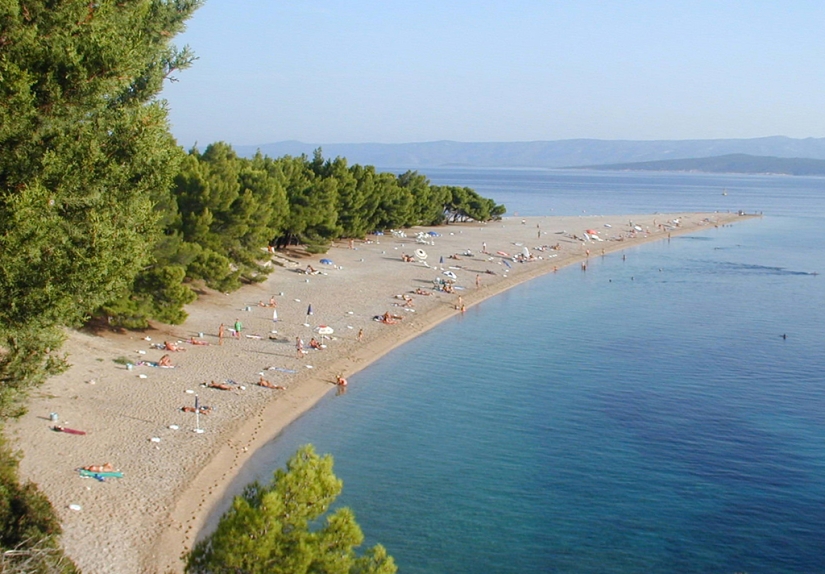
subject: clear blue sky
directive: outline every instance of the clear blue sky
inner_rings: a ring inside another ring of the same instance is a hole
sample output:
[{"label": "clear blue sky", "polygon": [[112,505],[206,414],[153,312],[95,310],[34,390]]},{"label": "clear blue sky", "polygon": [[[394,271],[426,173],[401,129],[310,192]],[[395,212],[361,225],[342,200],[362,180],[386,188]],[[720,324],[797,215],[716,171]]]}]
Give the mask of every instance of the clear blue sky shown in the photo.
[{"label": "clear blue sky", "polygon": [[162,92],[169,104],[173,132],[183,147],[223,140],[239,146],[294,139],[309,143],[455,141],[523,141],[580,138],[619,139],[684,139],[825,136],[825,1],[630,0],[408,0],[292,0],[207,0],[175,43],[192,47],[199,59]]}]

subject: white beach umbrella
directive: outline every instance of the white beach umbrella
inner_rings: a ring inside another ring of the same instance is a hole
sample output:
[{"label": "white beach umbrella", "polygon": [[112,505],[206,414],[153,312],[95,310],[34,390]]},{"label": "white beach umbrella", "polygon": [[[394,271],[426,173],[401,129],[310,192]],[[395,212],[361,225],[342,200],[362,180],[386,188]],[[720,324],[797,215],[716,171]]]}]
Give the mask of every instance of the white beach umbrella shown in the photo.
[{"label": "white beach umbrella", "polygon": [[424,250],[419,248],[415,250],[415,253],[416,257],[422,260],[426,260],[427,258],[427,254]]}]

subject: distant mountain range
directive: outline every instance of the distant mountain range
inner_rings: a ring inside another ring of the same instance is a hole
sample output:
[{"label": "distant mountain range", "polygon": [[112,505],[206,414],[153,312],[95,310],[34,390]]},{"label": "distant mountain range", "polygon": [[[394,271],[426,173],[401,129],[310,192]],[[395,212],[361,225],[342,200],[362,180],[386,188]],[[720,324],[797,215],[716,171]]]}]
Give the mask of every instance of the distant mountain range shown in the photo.
[{"label": "distant mountain range", "polygon": [[[316,148],[322,148],[325,157],[345,156],[350,164],[372,165],[382,168],[470,167],[537,168],[557,168],[583,166],[625,166],[632,163],[725,156],[741,154],[774,158],[801,158],[825,160],[825,138],[795,139],[781,136],[751,139],[681,140],[640,141],[583,139],[527,142],[501,142],[477,143],[446,141],[394,144],[326,144],[289,141],[251,146],[234,146],[239,154],[249,157],[259,149],[262,153],[274,157],[286,155],[311,155]],[[764,172],[785,173],[781,171],[758,170]]]},{"label": "distant mountain range", "polygon": [[712,173],[773,174],[817,176],[825,174],[825,160],[821,159],[795,158],[786,158],[771,156],[756,156],[745,154],[729,154],[713,157],[614,164],[605,165],[579,166],[583,168],[597,170],[652,171],[686,171]]}]

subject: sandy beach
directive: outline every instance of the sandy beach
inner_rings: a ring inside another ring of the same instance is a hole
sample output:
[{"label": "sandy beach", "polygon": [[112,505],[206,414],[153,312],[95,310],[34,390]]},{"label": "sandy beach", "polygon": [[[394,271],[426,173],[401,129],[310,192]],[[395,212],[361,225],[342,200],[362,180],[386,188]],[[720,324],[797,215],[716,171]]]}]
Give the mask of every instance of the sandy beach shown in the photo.
[{"label": "sandy beach", "polygon": [[[181,572],[181,553],[190,548],[212,509],[228,501],[227,485],[251,454],[328,393],[336,391],[335,375],[350,376],[390,350],[459,312],[459,301],[469,307],[512,286],[570,264],[576,265],[648,242],[746,219],[734,213],[510,218],[485,224],[474,223],[406,230],[406,238],[390,234],[336,244],[327,254],[301,258],[289,253],[273,255],[274,271],[266,281],[229,294],[207,291],[188,309],[189,319],[181,326],[158,325],[144,332],[71,332],[64,348],[73,367],[32,393],[27,414],[5,428],[13,446],[22,452],[21,478],[37,483],[53,503],[64,524],[63,547],[83,572],[123,574]],[[109,462],[124,474],[123,478],[81,478],[76,468]],[[165,341],[175,342],[186,351],[169,353],[174,369],[149,366],[168,353],[155,347]],[[200,433],[196,432],[196,415],[181,408],[195,406],[195,396],[212,411],[199,417]],[[454,293],[434,290],[434,279],[448,280],[447,272],[456,276]],[[389,325],[373,319],[386,312],[402,318]],[[54,424],[85,431],[85,435],[55,432]],[[265,388],[256,384],[261,376],[284,389]],[[229,333],[237,319],[244,325],[238,338]],[[308,348],[313,335],[326,347],[320,350]],[[306,355],[299,358],[295,337],[303,340]],[[328,326],[334,331],[321,340],[318,327]],[[208,387],[210,381],[227,384],[229,391]],[[526,250],[532,261],[512,261]],[[219,345],[219,324],[226,325],[226,335]],[[436,232],[416,242],[416,232]],[[586,237],[586,230],[598,231],[599,240]],[[426,252],[426,260],[414,256],[417,248]],[[209,345],[190,344],[192,337]],[[318,273],[305,273],[310,264]],[[404,294],[413,299],[405,307]],[[277,307],[267,306],[272,297]]]}]

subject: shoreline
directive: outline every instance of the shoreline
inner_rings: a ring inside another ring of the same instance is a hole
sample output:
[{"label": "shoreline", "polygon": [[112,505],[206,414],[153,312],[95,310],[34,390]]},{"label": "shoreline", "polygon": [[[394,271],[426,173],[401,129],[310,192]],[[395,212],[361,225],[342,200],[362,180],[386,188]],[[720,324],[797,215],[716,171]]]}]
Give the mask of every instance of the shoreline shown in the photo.
[{"label": "shoreline", "polygon": [[[228,487],[255,450],[273,438],[333,389],[336,374],[350,376],[399,346],[461,311],[454,309],[459,294],[468,307],[522,283],[566,266],[595,258],[649,242],[752,218],[731,213],[505,218],[502,222],[472,223],[408,230],[406,239],[388,235],[357,243],[356,250],[340,242],[326,254],[293,262],[276,255],[283,268],[276,268],[266,281],[226,295],[209,291],[187,309],[190,318],[181,326],[162,326],[144,333],[90,335],[72,332],[66,346],[73,367],[32,394],[27,415],[7,425],[6,433],[23,453],[20,478],[37,482],[55,506],[64,526],[63,546],[83,571],[133,572],[182,571],[181,553],[190,547],[216,510],[232,502]],[[130,371],[113,361],[120,358],[155,360],[162,353],[149,345],[166,340],[185,340],[202,332],[211,346],[201,348],[184,343],[188,353],[170,353],[178,368],[169,370],[140,368]],[[444,277],[437,261],[443,256],[445,270],[451,263],[462,291],[414,297],[414,311],[398,306],[395,295],[410,293],[416,286],[431,292],[433,277]],[[293,341],[297,335],[307,341],[319,324],[329,324],[335,331],[326,348],[298,360]],[[78,479],[73,468],[110,461],[125,471],[124,479],[103,483]],[[228,338],[220,347],[214,334],[219,323],[232,324],[237,316],[257,338]],[[193,433],[193,415],[179,412],[196,394],[215,411],[199,418],[204,434]],[[90,432],[81,438],[48,431],[48,412],[59,412],[61,422]],[[542,260],[513,264],[508,274],[497,251],[512,253],[527,247]],[[231,392],[199,387],[204,381],[228,379],[241,383]],[[427,265],[401,262],[401,253],[412,254],[417,247],[428,251]],[[593,228],[603,236],[623,239],[586,242],[571,238]],[[371,318],[386,311],[405,316],[398,324],[384,325]],[[277,391],[253,385],[259,372],[288,390]],[[433,230],[443,235],[432,238],[434,245],[415,243],[416,230]],[[257,301],[267,301],[275,293],[279,322],[272,323],[272,308],[257,306]],[[559,243],[559,251],[534,251],[533,246]],[[300,272],[308,263],[325,274],[308,276]],[[680,225],[666,230],[658,225],[677,219]],[[322,257],[334,260],[334,268],[319,264]],[[488,256],[478,253],[483,243],[488,244]],[[68,504],[81,504],[82,511],[68,510]],[[365,334],[363,343],[355,339],[360,328]],[[264,370],[269,365],[290,371]],[[628,219],[643,230],[634,232]],[[312,316],[306,314],[308,304],[315,310]],[[469,248],[473,256],[459,255]]]}]

